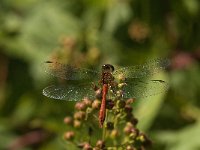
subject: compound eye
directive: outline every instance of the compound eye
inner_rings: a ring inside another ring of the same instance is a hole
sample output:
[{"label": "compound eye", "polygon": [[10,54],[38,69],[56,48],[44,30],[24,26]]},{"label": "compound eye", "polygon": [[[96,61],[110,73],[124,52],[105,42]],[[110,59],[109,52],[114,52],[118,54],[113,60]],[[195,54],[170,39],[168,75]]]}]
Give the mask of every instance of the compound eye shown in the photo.
[{"label": "compound eye", "polygon": [[112,65],[110,65],[111,70],[113,73],[114,69],[114,66]]},{"label": "compound eye", "polygon": [[102,66],[102,70],[107,71],[113,72],[114,71],[114,67],[113,66],[109,64],[106,64]]}]

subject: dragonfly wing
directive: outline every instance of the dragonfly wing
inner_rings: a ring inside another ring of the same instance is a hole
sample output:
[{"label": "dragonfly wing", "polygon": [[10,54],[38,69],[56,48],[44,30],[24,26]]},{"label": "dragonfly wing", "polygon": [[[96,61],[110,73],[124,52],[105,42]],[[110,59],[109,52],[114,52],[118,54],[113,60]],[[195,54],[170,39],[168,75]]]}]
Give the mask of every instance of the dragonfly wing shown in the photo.
[{"label": "dragonfly wing", "polygon": [[83,85],[76,86],[72,85],[65,86],[59,85],[52,85],[47,87],[43,89],[43,95],[44,95],[50,98],[62,100],[71,101],[77,101],[81,100],[85,97],[91,98],[91,99],[95,97],[95,92],[93,88],[92,89],[92,85],[89,84],[85,85],[85,84]]},{"label": "dragonfly wing", "polygon": [[148,77],[154,74],[160,72],[158,71],[165,69],[168,65],[169,67],[170,61],[167,59],[156,59],[149,61],[142,65],[137,65],[128,67],[124,67],[116,70],[116,71],[113,72],[113,74],[117,79],[120,76],[122,76],[126,78],[137,78]]},{"label": "dragonfly wing", "polygon": [[166,92],[168,88],[169,84],[162,80],[151,80],[147,82],[139,81],[132,83],[128,83],[123,89],[123,97],[126,98],[142,98],[155,95],[159,94],[163,92]]},{"label": "dragonfly wing", "polygon": [[43,63],[43,67],[45,71],[46,72],[56,77],[58,77],[68,80],[79,80],[86,79],[91,80],[95,77],[97,77],[98,73],[98,72],[93,70],[82,68],[77,68],[70,65],[66,65],[56,62],[51,61],[47,61]]}]

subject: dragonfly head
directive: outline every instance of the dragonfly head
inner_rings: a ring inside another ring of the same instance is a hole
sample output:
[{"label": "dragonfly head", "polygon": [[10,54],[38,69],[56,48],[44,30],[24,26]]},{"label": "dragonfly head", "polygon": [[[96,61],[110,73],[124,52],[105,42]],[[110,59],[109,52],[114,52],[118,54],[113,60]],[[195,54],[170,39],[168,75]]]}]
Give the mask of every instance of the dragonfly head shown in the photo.
[{"label": "dragonfly head", "polygon": [[102,71],[105,72],[113,72],[114,70],[114,66],[113,66],[109,64],[104,64],[102,67]]}]

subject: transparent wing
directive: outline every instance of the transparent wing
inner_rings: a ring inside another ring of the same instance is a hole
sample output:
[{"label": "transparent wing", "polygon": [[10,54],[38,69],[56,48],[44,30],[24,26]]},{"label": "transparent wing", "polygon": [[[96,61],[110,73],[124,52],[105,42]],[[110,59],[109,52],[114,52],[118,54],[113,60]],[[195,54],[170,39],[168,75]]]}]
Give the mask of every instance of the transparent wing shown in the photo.
[{"label": "transparent wing", "polygon": [[98,72],[96,71],[91,70],[89,69],[81,68],[77,68],[70,65],[65,65],[57,62],[47,61],[42,64],[45,71],[46,72],[56,77],[58,77],[68,80],[80,80],[85,79],[92,80],[93,78],[98,76]]},{"label": "transparent wing", "polygon": [[140,81],[127,83],[127,84],[123,89],[123,97],[126,98],[142,98],[155,95],[159,94],[163,92],[166,92],[169,86],[165,81],[161,80],[151,80],[147,82]]},{"label": "transparent wing", "polygon": [[168,66],[169,66],[170,62],[169,59],[156,59],[149,61],[142,65],[137,65],[128,67],[124,67],[116,70],[116,71],[113,72],[113,77],[114,75],[117,79],[120,76],[122,76],[126,78],[138,78],[147,77],[159,72],[160,71],[164,69]]},{"label": "transparent wing", "polygon": [[66,86],[58,85],[52,85],[47,87],[43,89],[43,95],[44,95],[50,98],[62,100],[71,101],[77,101],[81,100],[85,97],[92,99],[95,97],[95,92],[93,88],[92,89],[92,84],[81,84],[77,86],[71,85]]}]

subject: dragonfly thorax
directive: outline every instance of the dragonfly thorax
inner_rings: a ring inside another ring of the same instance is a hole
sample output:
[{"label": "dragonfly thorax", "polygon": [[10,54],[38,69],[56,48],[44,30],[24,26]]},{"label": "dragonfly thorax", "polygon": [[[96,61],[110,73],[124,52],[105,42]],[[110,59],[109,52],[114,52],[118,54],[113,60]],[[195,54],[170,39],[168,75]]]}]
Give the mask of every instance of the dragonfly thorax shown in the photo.
[{"label": "dragonfly thorax", "polygon": [[108,72],[102,72],[102,83],[105,84],[110,84],[114,81],[114,77],[113,77],[112,73]]}]

